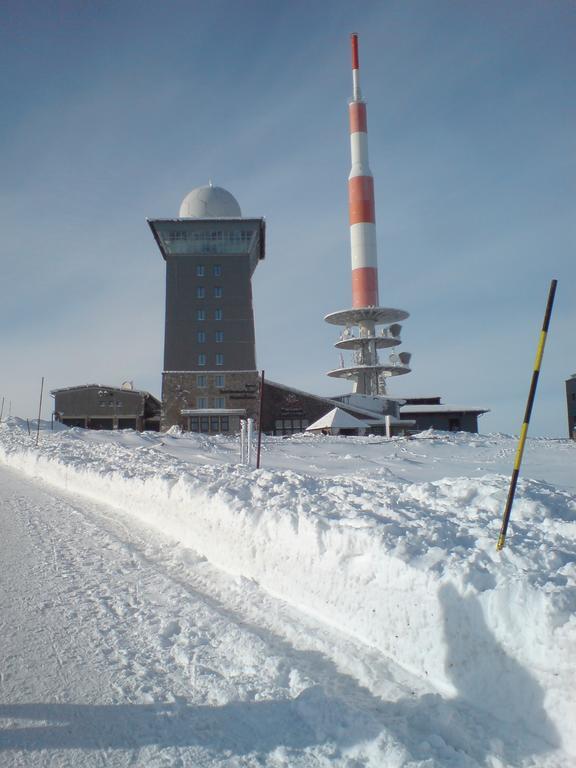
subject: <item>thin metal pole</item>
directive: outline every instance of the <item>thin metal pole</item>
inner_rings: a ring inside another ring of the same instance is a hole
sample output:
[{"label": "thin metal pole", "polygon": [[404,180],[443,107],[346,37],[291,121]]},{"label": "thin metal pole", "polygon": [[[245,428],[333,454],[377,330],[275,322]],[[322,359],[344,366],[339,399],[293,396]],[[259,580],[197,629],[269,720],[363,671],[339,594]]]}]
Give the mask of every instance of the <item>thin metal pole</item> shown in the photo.
[{"label": "thin metal pole", "polygon": [[241,426],[240,435],[241,459],[241,464],[245,465],[246,461],[246,422],[243,418],[240,422],[240,428]]},{"label": "thin metal pole", "polygon": [[544,349],[558,280],[554,279],[551,282],[542,330],[540,336],[528,399],[518,445],[505,509],[497,545],[497,551],[502,550],[505,544],[507,530],[514,498],[528,430],[529,423],[535,396]]},{"label": "thin metal pole", "polygon": [[38,417],[37,429],[36,442],[36,447],[39,441],[40,423],[42,403],[44,381],[44,377],[42,377],[41,386],[39,406]]},{"label": "thin metal pole", "polygon": [[1,424],[3,414],[5,398],[3,397],[2,396],[2,401],[0,409],[0,422]]},{"label": "thin metal pole", "polygon": [[256,468],[259,469],[260,467],[261,452],[262,432],[262,423],[263,401],[264,391],[265,373],[262,369],[261,376],[259,407],[258,428],[258,432],[257,455]]},{"label": "thin metal pole", "polygon": [[29,437],[31,435],[30,424],[28,417],[27,420],[27,425],[28,433]]},{"label": "thin metal pole", "polygon": [[252,454],[253,432],[254,422],[253,418],[248,418],[247,421],[247,463],[250,467],[252,459]]}]

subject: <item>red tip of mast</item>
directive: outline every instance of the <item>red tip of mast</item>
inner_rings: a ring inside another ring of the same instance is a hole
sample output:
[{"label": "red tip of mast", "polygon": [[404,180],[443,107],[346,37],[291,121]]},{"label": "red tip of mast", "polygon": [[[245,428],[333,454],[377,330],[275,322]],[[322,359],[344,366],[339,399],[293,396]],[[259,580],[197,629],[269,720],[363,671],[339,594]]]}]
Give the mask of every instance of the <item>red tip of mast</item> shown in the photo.
[{"label": "red tip of mast", "polygon": [[359,69],[358,41],[358,33],[352,33],[350,37],[351,37],[352,59],[352,69]]}]

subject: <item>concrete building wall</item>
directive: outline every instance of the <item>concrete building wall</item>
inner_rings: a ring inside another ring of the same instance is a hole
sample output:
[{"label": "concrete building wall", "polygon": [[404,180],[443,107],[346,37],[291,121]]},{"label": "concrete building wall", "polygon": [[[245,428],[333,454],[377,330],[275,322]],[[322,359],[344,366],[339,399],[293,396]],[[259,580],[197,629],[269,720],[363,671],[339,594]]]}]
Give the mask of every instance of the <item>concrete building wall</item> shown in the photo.
[{"label": "concrete building wall", "polygon": [[566,381],[566,396],[567,404],[568,426],[568,434],[572,439],[576,439],[576,373]]}]

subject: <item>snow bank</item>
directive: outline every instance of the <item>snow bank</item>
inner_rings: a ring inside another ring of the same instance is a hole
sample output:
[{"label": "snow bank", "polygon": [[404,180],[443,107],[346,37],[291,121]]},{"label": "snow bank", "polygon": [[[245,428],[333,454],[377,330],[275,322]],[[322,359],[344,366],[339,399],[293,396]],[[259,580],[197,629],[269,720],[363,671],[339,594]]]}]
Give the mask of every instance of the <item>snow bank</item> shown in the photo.
[{"label": "snow bank", "polygon": [[[430,682],[445,695],[458,697],[510,723],[519,723],[557,747],[576,755],[576,725],[570,705],[576,682],[573,663],[576,656],[576,496],[540,480],[524,479],[519,482],[508,546],[501,554],[494,551],[509,478],[497,472],[471,477],[453,476],[471,449],[486,462],[512,451],[511,437],[439,436],[419,443],[418,459],[396,453],[383,462],[377,455],[391,449],[372,439],[313,438],[297,441],[268,440],[265,445],[267,464],[282,463],[286,468],[255,470],[235,464],[236,446],[231,439],[127,433],[88,433],[78,430],[43,434],[38,449],[16,420],[0,428],[0,460],[61,487],[120,508],[189,546],[226,571],[254,580],[271,593],[358,638]],[[547,461],[560,455],[574,461],[575,452],[568,442],[532,441],[531,449]],[[350,474],[331,471],[329,458],[338,452],[338,467],[348,455],[356,467]],[[435,471],[436,479],[413,481],[418,462]],[[305,451],[311,471],[289,469],[298,466]],[[566,485],[573,470],[566,464]],[[451,460],[446,460],[446,445],[452,449]]]}]

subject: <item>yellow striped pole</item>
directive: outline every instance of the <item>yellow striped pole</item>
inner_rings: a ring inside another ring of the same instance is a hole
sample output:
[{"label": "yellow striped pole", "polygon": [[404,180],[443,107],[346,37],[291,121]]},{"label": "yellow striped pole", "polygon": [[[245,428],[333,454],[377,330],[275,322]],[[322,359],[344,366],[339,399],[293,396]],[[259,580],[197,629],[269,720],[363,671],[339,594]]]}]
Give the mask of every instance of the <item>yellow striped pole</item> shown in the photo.
[{"label": "yellow striped pole", "polygon": [[540,336],[524,419],[521,430],[505,509],[497,546],[498,551],[502,550],[505,544],[506,535],[517,484],[528,428],[536,391],[543,354],[558,280],[553,279],[551,282],[542,330]]}]

